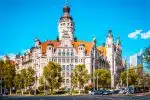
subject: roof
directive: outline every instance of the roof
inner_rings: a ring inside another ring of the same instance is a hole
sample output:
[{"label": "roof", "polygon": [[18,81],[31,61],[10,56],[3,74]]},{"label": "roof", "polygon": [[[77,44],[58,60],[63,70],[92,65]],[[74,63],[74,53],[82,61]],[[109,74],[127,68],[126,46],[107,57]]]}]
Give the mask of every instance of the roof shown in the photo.
[{"label": "roof", "polygon": [[93,42],[88,42],[82,41],[78,41],[76,42],[72,42],[72,43],[74,46],[77,52],[78,52],[78,46],[82,44],[83,45],[85,46],[85,50],[87,55],[89,55],[91,51],[93,46]]},{"label": "roof", "polygon": [[60,44],[60,42],[55,40],[53,41],[49,41],[51,40],[44,42],[43,42],[40,44],[42,49],[42,54],[45,55],[46,55],[46,50],[48,45],[51,44],[55,47],[54,48],[58,47]]},{"label": "roof", "polygon": [[99,46],[101,47],[97,47],[98,50],[105,58],[106,54],[106,47],[104,46]]},{"label": "roof", "polygon": [[[72,42],[72,44],[75,48],[78,53],[78,47],[81,43],[82,44],[85,46],[85,50],[87,55],[90,54],[91,50],[93,46],[93,42],[77,41],[78,42],[74,42],[76,41]],[[43,42],[40,44],[42,49],[42,54],[45,55],[46,55],[46,50],[48,45],[51,44],[53,45],[55,49],[60,45],[60,42],[55,40],[53,41],[48,40],[50,41]]]}]

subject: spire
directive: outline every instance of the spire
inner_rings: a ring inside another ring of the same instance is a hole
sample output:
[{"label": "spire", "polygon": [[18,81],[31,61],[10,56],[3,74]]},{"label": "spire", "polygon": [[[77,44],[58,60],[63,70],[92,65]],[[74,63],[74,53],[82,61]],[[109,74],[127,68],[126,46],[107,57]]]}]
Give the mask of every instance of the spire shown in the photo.
[{"label": "spire", "polygon": [[108,31],[108,37],[113,37],[111,27]]},{"label": "spire", "polygon": [[116,43],[119,45],[121,44],[120,37],[117,37]]}]

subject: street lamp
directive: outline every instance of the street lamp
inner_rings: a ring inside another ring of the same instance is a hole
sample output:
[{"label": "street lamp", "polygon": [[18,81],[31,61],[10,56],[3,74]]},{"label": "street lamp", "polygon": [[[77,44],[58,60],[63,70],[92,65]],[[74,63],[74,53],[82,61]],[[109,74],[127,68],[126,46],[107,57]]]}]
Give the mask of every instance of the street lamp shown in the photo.
[{"label": "street lamp", "polygon": [[127,58],[126,56],[126,68],[127,72],[126,70],[127,74],[127,79],[126,81],[127,83],[126,82],[127,86],[128,88],[128,73],[129,75],[128,66],[129,68],[127,61],[128,56]]},{"label": "street lamp", "polygon": [[44,96],[45,94],[45,75],[44,77]]}]

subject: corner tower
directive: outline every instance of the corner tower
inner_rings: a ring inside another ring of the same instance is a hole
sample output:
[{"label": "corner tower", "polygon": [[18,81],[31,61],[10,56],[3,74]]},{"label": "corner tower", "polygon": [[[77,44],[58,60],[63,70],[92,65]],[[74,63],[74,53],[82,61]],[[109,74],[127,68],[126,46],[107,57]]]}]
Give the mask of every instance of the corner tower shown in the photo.
[{"label": "corner tower", "polygon": [[112,30],[109,30],[108,33],[106,40],[106,56],[110,67],[111,77],[111,88],[114,88],[114,84],[115,86],[114,81],[114,43],[113,39]]},{"label": "corner tower", "polygon": [[66,2],[66,4],[63,8],[63,14],[60,19],[58,25],[59,39],[60,40],[62,40],[62,37],[64,33],[64,31],[68,31],[67,32],[69,35],[71,40],[73,41],[74,39],[74,32],[75,28],[74,30],[74,24],[73,19],[70,14],[70,8],[67,4]]}]

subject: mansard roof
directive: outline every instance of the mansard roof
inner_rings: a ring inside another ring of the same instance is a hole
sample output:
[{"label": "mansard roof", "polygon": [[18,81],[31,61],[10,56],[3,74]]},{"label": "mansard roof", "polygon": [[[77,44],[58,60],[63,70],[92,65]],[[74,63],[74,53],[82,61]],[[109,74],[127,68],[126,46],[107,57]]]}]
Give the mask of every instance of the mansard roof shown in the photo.
[{"label": "mansard roof", "polygon": [[87,55],[89,55],[91,51],[93,46],[93,42],[88,42],[82,41],[78,41],[76,42],[72,42],[72,43],[74,46],[77,52],[78,52],[78,46],[82,44],[83,45],[85,46],[85,50]]},{"label": "mansard roof", "polygon": [[[78,46],[81,44],[85,45],[85,50],[87,55],[89,55],[91,51],[93,46],[93,42],[77,41],[78,42],[73,41],[72,44],[78,53]],[[53,48],[57,48],[60,44],[60,41],[55,40],[53,41],[49,41],[51,40],[45,42],[41,42],[42,54],[45,55],[46,55],[47,46],[50,44],[51,44],[55,47]]]},{"label": "mansard roof", "polygon": [[104,46],[99,46],[101,47],[97,47],[98,50],[105,58],[106,54],[106,47]]},{"label": "mansard roof", "polygon": [[42,54],[45,55],[46,55],[46,50],[48,45],[51,44],[55,47],[54,48],[58,47],[60,44],[60,42],[56,40],[52,41],[48,40],[50,41],[42,42],[41,44],[42,50]]}]

